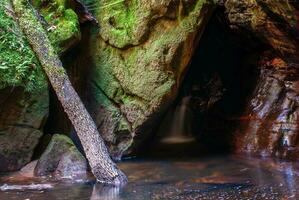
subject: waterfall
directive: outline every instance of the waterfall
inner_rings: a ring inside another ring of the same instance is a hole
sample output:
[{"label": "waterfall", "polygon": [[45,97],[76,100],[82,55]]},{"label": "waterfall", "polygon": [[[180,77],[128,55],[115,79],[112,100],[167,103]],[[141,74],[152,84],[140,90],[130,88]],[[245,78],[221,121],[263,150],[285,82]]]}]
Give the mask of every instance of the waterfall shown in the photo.
[{"label": "waterfall", "polygon": [[190,142],[194,140],[191,133],[191,127],[192,113],[190,108],[190,104],[191,96],[186,96],[182,98],[181,102],[177,105],[175,109],[171,111],[171,115],[167,116],[171,119],[166,121],[168,121],[168,125],[167,129],[169,132],[161,141],[161,142],[166,143],[177,143]]}]

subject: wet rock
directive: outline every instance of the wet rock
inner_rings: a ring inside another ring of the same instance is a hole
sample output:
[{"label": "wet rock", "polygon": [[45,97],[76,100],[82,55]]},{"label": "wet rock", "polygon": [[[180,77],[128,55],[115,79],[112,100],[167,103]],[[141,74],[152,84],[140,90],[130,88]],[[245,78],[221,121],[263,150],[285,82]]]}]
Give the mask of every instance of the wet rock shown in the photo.
[{"label": "wet rock", "polygon": [[152,132],[160,116],[173,101],[176,97],[196,45],[215,5],[214,1],[205,0],[185,1],[149,1],[145,0],[139,1],[121,1],[116,3],[110,0],[92,2],[100,27],[99,34],[91,38],[90,45],[92,62],[94,66],[89,73],[90,81],[88,89],[89,95],[90,110],[110,150],[111,155],[117,160],[124,154],[131,151]]},{"label": "wet rock", "polygon": [[69,137],[63,135],[55,134],[53,137],[46,150],[38,161],[38,162],[35,168],[34,174],[37,176],[42,176],[53,175],[59,178],[72,178],[76,177],[80,175],[85,175],[87,170],[87,161],[77,149]]},{"label": "wet rock", "polygon": [[[278,58],[275,58],[266,65],[261,66],[260,73],[258,79],[258,83],[248,103],[245,120],[241,123],[241,126],[237,140],[237,149],[241,152],[248,152],[259,155],[266,156],[275,156],[285,158],[298,159],[297,153],[299,149],[298,138],[298,132],[299,128],[298,123],[299,112],[298,107],[298,86],[297,84],[299,76],[298,69],[293,69],[288,66],[284,66],[290,69],[287,70],[283,69],[272,69],[278,66],[276,62],[281,62],[283,61]],[[283,62],[286,65],[288,64]]]},{"label": "wet rock", "polygon": [[247,39],[247,43],[254,43],[260,46],[264,44],[263,48],[255,48],[251,52],[257,54],[256,67],[258,75],[255,88],[249,98],[248,102],[236,139],[236,148],[238,152],[246,152],[252,154],[264,156],[274,156],[283,158],[298,159],[298,151],[299,147],[298,138],[299,129],[298,124],[298,118],[299,114],[298,105],[299,56],[299,29],[298,25],[299,19],[297,2],[279,1],[244,1],[228,0],[225,5],[228,15],[229,22],[232,28],[239,31],[242,37]]},{"label": "wet rock", "polygon": [[38,160],[35,160],[31,162],[26,165],[20,170],[20,174],[23,176],[28,177],[34,177],[34,170],[37,164]]},{"label": "wet rock", "polygon": [[67,152],[62,155],[56,170],[55,171],[55,176],[63,177],[67,177],[67,178],[71,177],[75,177],[85,175],[87,170],[87,164],[86,160],[82,155],[76,148],[75,146],[74,146],[69,149],[69,152]]}]

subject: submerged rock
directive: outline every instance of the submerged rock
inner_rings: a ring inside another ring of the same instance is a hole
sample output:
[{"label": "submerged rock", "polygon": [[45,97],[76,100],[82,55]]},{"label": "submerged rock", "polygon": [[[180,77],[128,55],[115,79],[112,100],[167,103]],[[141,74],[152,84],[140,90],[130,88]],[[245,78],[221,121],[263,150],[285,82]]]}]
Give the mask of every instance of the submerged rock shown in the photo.
[{"label": "submerged rock", "polygon": [[70,138],[64,135],[54,134],[52,139],[47,148],[39,160],[35,168],[34,173],[37,176],[44,176],[53,175],[59,178],[73,178],[79,176],[85,175],[87,170],[87,162],[83,155],[76,148]]},{"label": "submerged rock", "polygon": [[215,2],[211,0],[179,1],[166,0],[162,1],[118,1],[105,0],[93,2],[93,10],[100,27],[99,33],[91,38],[90,45],[93,68],[91,69],[89,90],[91,97],[89,97],[90,109],[108,146],[113,157],[118,160],[125,152],[129,152],[153,131],[159,117],[176,97],[194,50],[214,7]]}]

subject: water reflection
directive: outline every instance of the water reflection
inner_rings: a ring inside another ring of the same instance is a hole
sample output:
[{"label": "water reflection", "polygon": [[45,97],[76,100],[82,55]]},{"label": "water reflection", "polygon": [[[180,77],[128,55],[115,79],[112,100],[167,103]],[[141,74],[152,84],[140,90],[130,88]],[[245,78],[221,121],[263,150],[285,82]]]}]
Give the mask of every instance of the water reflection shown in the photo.
[{"label": "water reflection", "polygon": [[[157,199],[205,199],[209,200],[222,199],[234,200],[239,199],[299,199],[299,178],[298,174],[299,170],[299,163],[282,162],[270,160],[261,160],[253,158],[225,157],[215,157],[195,160],[137,160],[127,161],[120,164],[121,169],[129,176],[130,183],[122,188],[113,187],[101,184],[95,184],[93,180],[81,183],[55,183],[52,188],[40,190],[29,190],[25,189],[19,190],[17,186],[31,185],[32,181],[25,178],[18,178],[10,176],[0,176],[0,187],[7,183],[6,188],[15,188],[12,190],[0,191],[0,199],[5,199],[55,200],[77,199],[88,200],[124,200]],[[34,184],[53,184],[44,180],[40,182],[35,180]]]},{"label": "water reflection", "polygon": [[120,189],[122,188],[118,187],[115,187],[110,185],[100,184],[98,183],[94,185],[93,188],[92,194],[90,200],[115,200],[119,199]]},{"label": "water reflection", "polygon": [[287,186],[289,194],[290,192],[291,197],[296,197],[296,187],[295,189],[296,182],[294,178],[294,175],[293,170],[294,172],[293,166],[288,166],[285,170],[285,175],[286,175],[285,179],[285,183]]}]

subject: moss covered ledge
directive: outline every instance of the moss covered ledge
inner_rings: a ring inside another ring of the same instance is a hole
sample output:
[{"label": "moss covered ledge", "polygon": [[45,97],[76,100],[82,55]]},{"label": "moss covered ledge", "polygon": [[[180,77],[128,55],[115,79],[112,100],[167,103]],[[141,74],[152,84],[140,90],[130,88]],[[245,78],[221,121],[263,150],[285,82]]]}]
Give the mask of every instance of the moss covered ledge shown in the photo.
[{"label": "moss covered ledge", "polygon": [[[3,89],[7,87],[17,87],[19,86],[25,88],[25,91],[31,92],[37,90],[44,90],[47,86],[47,82],[38,60],[36,59],[35,55],[23,34],[19,29],[17,24],[15,23],[14,14],[11,8],[10,1],[8,0],[3,0],[3,2],[0,6],[0,80],[0,89]],[[37,8],[40,13],[46,29],[50,40],[54,46],[57,52],[61,53],[64,52],[79,41],[81,37],[79,22],[77,15],[72,9],[68,8],[67,1],[55,0],[49,1],[37,0],[33,0],[32,3]]]},{"label": "moss covered ledge", "polygon": [[[19,169],[29,162],[30,162],[35,148],[39,141],[42,134],[43,125],[48,114],[49,104],[48,83],[41,66],[32,49],[16,22],[15,15],[12,8],[10,0],[2,0],[0,6],[0,172],[5,171],[14,171]],[[59,10],[60,14],[50,14],[57,9],[52,10],[48,7],[43,7],[44,10],[37,11],[35,16],[44,22],[44,26],[52,43],[56,46],[55,50],[60,53],[64,51],[80,39],[79,24],[76,14],[71,10],[62,8]],[[51,16],[58,21],[53,21],[45,16]],[[56,24],[57,28],[52,27]]]},{"label": "moss covered ledge", "polygon": [[25,88],[25,90],[30,92],[36,90],[41,90],[47,88],[47,83],[45,78],[33,51],[15,22],[13,16],[13,12],[11,11],[11,7],[8,0],[3,0],[3,2],[0,6],[0,72],[0,90],[10,86],[13,87],[17,87],[19,86]]},{"label": "moss covered ledge", "polygon": [[38,10],[40,15],[44,18],[45,27],[47,30],[48,36],[50,40],[56,49],[56,51],[62,53],[76,44],[80,41],[81,37],[80,26],[78,17],[76,13],[70,8],[69,1],[65,0],[33,0],[32,5]]}]

